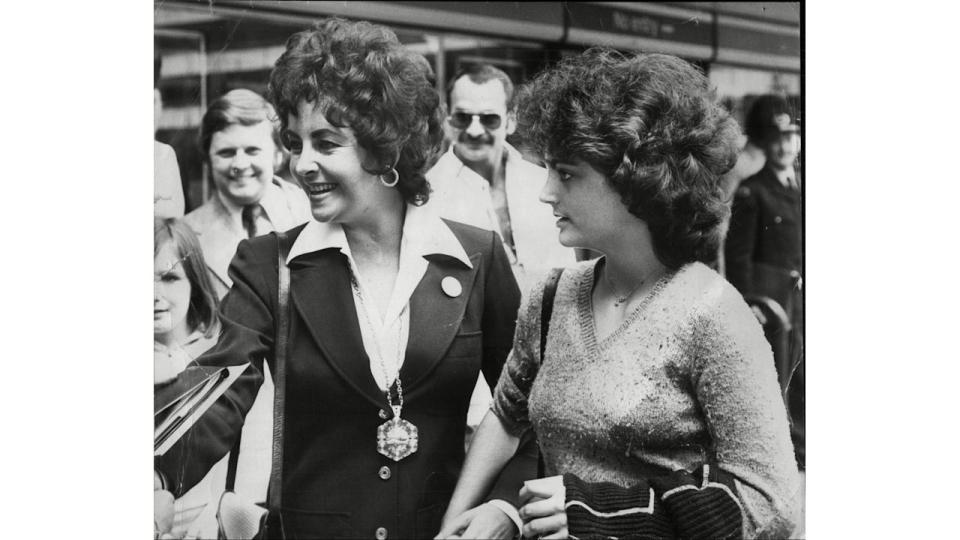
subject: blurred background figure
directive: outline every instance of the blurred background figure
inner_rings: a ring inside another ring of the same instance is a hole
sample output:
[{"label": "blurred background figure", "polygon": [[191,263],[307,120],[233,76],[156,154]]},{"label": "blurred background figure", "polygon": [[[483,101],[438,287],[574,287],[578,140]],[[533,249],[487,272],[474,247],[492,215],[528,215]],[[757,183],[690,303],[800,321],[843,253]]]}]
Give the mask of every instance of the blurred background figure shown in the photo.
[{"label": "blurred background figure", "polygon": [[[725,246],[726,278],[747,297],[767,297],[778,304],[786,318],[786,326],[767,335],[775,349],[778,374],[790,414],[792,435],[800,467],[804,468],[805,375],[804,371],[802,275],[803,260],[802,215],[802,202],[797,163],[800,150],[800,131],[795,114],[785,99],[777,95],[765,95],[756,100],[747,116],[745,128],[750,141],[764,151],[765,163],[760,171],[741,182],[735,193],[730,224]],[[769,315],[755,308],[761,323],[768,326]],[[777,346],[781,337],[785,337],[786,347]]]},{"label": "blurred background figure", "polygon": [[278,120],[273,108],[262,96],[245,89],[235,89],[216,100],[208,108],[202,120],[200,143],[206,166],[215,188],[214,195],[200,207],[187,214],[185,220],[197,233],[218,297],[222,298],[233,284],[226,270],[240,241],[277,230],[287,230],[311,220],[309,203],[301,188],[274,175],[282,160],[282,154],[279,150]]},{"label": "blurred background figure", "polygon": [[[537,200],[547,178],[546,170],[526,160],[505,139],[517,129],[514,107],[514,85],[505,72],[489,64],[472,64],[462,69],[453,76],[448,87],[449,114],[446,120],[447,135],[452,141],[450,148],[426,174],[432,190],[429,204],[443,217],[496,232],[500,235],[522,295],[552,268],[565,266],[576,261],[573,250],[560,245],[551,209]],[[473,393],[468,418],[468,439],[490,406],[491,392],[481,375]]]},{"label": "blurred background figure", "polygon": [[[215,343],[219,332],[218,301],[208,276],[205,263],[196,236],[180,219],[155,218],[154,301],[154,383],[159,386],[173,378]],[[175,538],[216,538],[217,528],[214,512],[225,478],[225,463],[221,462],[199,483],[187,493],[173,502],[172,519],[158,520],[158,529],[170,532]],[[155,494],[155,503],[168,507],[173,495]]]},{"label": "blurred background figure", "polygon": [[505,72],[489,64],[472,64],[463,68],[454,75],[448,87],[449,112],[446,123],[447,135],[452,141],[451,147],[426,175],[433,190],[430,203],[443,217],[497,232],[502,239],[522,293],[524,293],[551,268],[576,262],[573,251],[560,245],[550,208],[539,202],[538,197],[546,179],[546,170],[523,159],[520,153],[505,140],[516,128],[514,105],[514,85]]},{"label": "blurred background figure", "polygon": [[[178,161],[174,150],[170,146],[154,140],[154,215],[158,217],[183,217],[185,204]],[[155,135],[160,123],[163,107],[163,103],[159,83],[162,59],[155,50],[154,63],[154,131]]]}]

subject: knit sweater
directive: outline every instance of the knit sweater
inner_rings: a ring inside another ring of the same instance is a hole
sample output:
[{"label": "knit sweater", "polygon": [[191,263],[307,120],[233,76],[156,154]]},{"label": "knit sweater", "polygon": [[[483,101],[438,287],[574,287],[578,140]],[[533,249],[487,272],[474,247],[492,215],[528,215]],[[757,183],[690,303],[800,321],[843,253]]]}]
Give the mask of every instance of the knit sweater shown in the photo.
[{"label": "knit sweater", "polygon": [[[547,473],[566,475],[568,527],[573,536],[698,537],[726,537],[732,527],[745,537],[787,538],[798,517],[800,485],[770,348],[755,317],[736,290],[711,269],[699,262],[685,265],[647,299],[609,336],[597,337],[592,305],[597,260],[583,262],[565,270],[558,284],[543,365],[540,365],[540,310],[544,284],[537,285],[521,307],[514,345],[496,389],[493,411],[516,436],[532,426],[539,439]],[[650,516],[642,525],[638,513]]]}]

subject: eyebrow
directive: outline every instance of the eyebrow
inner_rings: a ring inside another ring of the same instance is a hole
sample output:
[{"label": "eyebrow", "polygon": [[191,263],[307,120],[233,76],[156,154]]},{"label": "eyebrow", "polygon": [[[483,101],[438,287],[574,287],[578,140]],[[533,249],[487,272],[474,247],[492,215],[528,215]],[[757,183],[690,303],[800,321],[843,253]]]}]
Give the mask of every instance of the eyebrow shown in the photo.
[{"label": "eyebrow", "polygon": [[[327,135],[331,135],[339,137],[345,136],[341,133],[328,128],[322,128],[317,130],[310,132],[309,137],[311,138],[315,138]],[[293,136],[300,138],[299,134],[288,128],[283,131],[283,134]]]},{"label": "eyebrow", "polygon": [[555,169],[559,166],[562,166],[569,169],[576,169],[576,165],[570,162],[566,161],[562,161],[554,159],[543,160],[549,167]]}]

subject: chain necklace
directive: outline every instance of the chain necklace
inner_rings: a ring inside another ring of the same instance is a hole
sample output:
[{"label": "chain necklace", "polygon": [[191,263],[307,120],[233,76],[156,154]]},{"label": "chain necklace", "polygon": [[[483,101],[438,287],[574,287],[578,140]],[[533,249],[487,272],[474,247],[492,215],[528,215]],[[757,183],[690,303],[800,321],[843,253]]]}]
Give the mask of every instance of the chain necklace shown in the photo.
[{"label": "chain necklace", "polygon": [[[401,418],[401,414],[404,402],[402,386],[400,375],[400,365],[404,352],[402,348],[402,339],[405,329],[403,314],[407,310],[406,306],[400,311],[400,325],[397,341],[397,365],[396,376],[392,384],[384,360],[379,340],[377,337],[355,273],[351,267],[350,277],[352,290],[359,303],[373,339],[377,362],[384,379],[385,392],[388,404],[393,413],[393,417],[382,424],[378,427],[377,446],[379,453],[396,461],[400,461],[418,450],[418,428],[411,423]],[[397,388],[398,404],[394,405],[392,399],[391,390],[395,383]]]},{"label": "chain necklace", "polygon": [[[647,279],[641,280],[639,284],[622,296],[618,295],[614,289],[614,284],[609,278],[608,273],[608,269],[604,268],[604,278],[611,290],[614,296],[614,301],[613,305],[618,308],[622,305],[638,291],[647,281]],[[663,278],[670,274],[668,271],[655,285],[653,291],[650,292],[654,295],[658,292],[665,280]]]}]

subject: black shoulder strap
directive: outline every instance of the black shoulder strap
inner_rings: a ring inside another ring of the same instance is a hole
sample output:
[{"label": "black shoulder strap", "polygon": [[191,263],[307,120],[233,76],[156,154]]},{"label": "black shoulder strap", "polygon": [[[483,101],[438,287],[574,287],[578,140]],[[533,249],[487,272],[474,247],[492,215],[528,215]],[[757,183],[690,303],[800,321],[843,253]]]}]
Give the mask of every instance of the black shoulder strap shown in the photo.
[{"label": "black shoulder strap", "polygon": [[283,450],[285,399],[285,385],[289,330],[290,323],[289,302],[290,272],[286,262],[290,247],[284,232],[277,232],[278,248],[278,315],[275,356],[274,391],[272,466],[268,489],[268,511],[279,513],[281,509]]},{"label": "black shoulder strap", "polygon": [[[286,264],[286,259],[289,253],[290,245],[287,241],[285,232],[276,232],[278,244],[278,309],[276,329],[275,370],[274,378],[273,439],[271,473],[268,490],[269,494],[268,508],[279,509],[281,500],[280,478],[282,471],[282,443],[284,423],[283,418],[285,399],[285,369],[289,328],[289,285],[290,281],[289,268]],[[228,492],[234,490],[241,440],[239,434],[229,456],[225,488]]]},{"label": "black shoulder strap", "polygon": [[555,268],[550,271],[545,284],[541,306],[541,321],[540,344],[540,358],[541,366],[544,361],[544,356],[549,328],[550,320],[552,315],[554,299],[559,280],[564,268]]},{"label": "black shoulder strap", "polygon": [[[540,367],[545,361],[545,351],[549,329],[550,320],[552,316],[553,306],[555,296],[560,276],[563,272],[563,268],[553,268],[549,274],[545,283],[541,305],[540,359]],[[542,452],[538,451],[537,477],[542,479],[545,475],[545,467]]]}]

